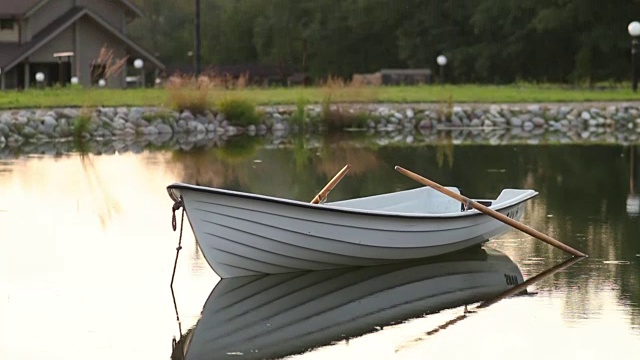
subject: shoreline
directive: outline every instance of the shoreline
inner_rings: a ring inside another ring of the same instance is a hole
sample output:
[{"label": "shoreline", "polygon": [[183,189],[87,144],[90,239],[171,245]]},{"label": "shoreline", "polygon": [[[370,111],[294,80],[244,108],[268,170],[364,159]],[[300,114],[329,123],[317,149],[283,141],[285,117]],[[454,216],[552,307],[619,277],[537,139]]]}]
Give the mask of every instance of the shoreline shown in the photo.
[{"label": "shoreline", "polygon": [[[173,138],[186,138],[195,143],[206,139],[218,143],[236,135],[285,137],[301,133],[322,134],[327,132],[327,123],[323,118],[327,110],[318,105],[306,105],[304,119],[296,118],[295,112],[301,109],[292,105],[258,107],[262,115],[257,125],[237,126],[223,114],[209,111],[204,114],[193,114],[188,111],[179,112],[159,107],[105,107],[88,110],[79,108],[21,109],[0,111],[0,149],[11,148],[16,149],[29,144],[120,141],[132,143],[139,139],[163,139],[154,143],[163,143]],[[556,134],[558,139],[596,139],[603,134],[615,134],[621,143],[636,143],[640,134],[640,102],[626,102],[619,102],[490,104],[486,103],[470,104],[413,103],[393,104],[331,104],[329,112],[358,122],[338,123],[349,129],[333,130],[339,132],[356,129],[371,135],[384,135],[394,138],[401,134],[422,134],[435,131],[480,131],[484,133],[498,132],[516,135],[538,136],[543,141],[545,134]]]}]

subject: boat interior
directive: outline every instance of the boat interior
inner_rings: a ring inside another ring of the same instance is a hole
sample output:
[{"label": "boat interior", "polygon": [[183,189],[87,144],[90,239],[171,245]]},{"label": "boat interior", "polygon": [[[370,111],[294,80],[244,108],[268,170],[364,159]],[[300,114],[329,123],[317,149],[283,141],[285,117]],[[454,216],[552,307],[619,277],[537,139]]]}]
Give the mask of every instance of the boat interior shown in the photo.
[{"label": "boat interior", "polygon": [[[415,189],[359,198],[333,202],[328,202],[324,205],[343,208],[400,213],[415,214],[447,214],[468,211],[463,204],[456,200],[429,187],[421,187]],[[532,190],[504,189],[496,199],[472,199],[475,201],[487,207],[496,206]],[[446,188],[460,195],[459,189],[454,187],[448,187]]]}]

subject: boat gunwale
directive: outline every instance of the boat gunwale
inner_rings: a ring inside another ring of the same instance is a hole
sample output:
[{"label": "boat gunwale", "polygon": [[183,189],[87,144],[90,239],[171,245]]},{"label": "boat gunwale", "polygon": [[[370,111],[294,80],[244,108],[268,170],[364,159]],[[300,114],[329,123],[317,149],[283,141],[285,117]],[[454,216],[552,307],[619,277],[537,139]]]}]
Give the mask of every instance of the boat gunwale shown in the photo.
[{"label": "boat gunwale", "polygon": [[[176,194],[173,190],[187,190],[204,193],[236,197],[257,201],[263,201],[288,206],[294,206],[309,209],[343,213],[354,215],[364,215],[388,218],[423,219],[450,219],[462,217],[484,215],[483,213],[475,209],[464,211],[449,213],[404,213],[340,207],[332,206],[325,204],[314,204],[301,201],[245,192],[209,187],[187,184],[177,182],[167,186],[167,191],[172,200],[177,201],[179,200]],[[516,190],[523,190],[522,194],[507,200],[495,206],[488,207],[496,211],[520,204],[538,195],[537,191],[530,189],[513,189]],[[495,201],[497,198],[490,201]],[[414,189],[407,189],[406,191]]]}]

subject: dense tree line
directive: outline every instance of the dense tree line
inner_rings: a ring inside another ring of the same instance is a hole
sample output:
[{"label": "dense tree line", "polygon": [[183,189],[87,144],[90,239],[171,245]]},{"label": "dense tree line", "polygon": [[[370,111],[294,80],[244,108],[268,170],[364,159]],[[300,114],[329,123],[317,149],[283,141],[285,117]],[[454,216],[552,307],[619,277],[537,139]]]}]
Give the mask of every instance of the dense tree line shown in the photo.
[{"label": "dense tree line", "polygon": [[[261,64],[284,65],[320,78],[329,74],[348,77],[355,73],[374,72],[382,68],[436,68],[436,55],[445,54],[449,60],[447,76],[450,81],[505,83],[517,81],[588,83],[599,81],[618,81],[628,79],[631,65],[628,23],[640,18],[640,0],[329,0],[201,0],[203,55],[203,64]],[[130,35],[169,65],[188,65],[194,62],[194,0],[136,0],[148,15],[130,25]]]}]

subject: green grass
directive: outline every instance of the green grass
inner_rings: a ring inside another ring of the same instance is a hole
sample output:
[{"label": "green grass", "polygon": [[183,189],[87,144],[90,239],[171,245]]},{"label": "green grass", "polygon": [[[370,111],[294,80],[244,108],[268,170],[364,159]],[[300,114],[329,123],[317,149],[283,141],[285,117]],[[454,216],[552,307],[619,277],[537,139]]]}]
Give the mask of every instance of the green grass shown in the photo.
[{"label": "green grass", "polygon": [[[273,105],[288,104],[293,105],[301,101],[311,104],[321,104],[329,92],[333,103],[357,102],[364,103],[439,103],[448,102],[450,98],[455,103],[479,102],[484,103],[518,103],[608,101],[625,101],[640,100],[640,94],[631,92],[630,86],[602,89],[575,88],[557,85],[519,85],[502,86],[486,85],[438,85],[393,87],[366,88],[360,87],[328,88],[324,87],[296,88],[248,88],[232,90],[212,89],[208,95],[212,103],[231,95],[249,99],[257,105]],[[163,89],[131,89],[125,90],[64,88],[57,89],[18,91],[0,91],[0,108],[6,109],[29,108],[119,106],[170,106],[168,91]]]}]

